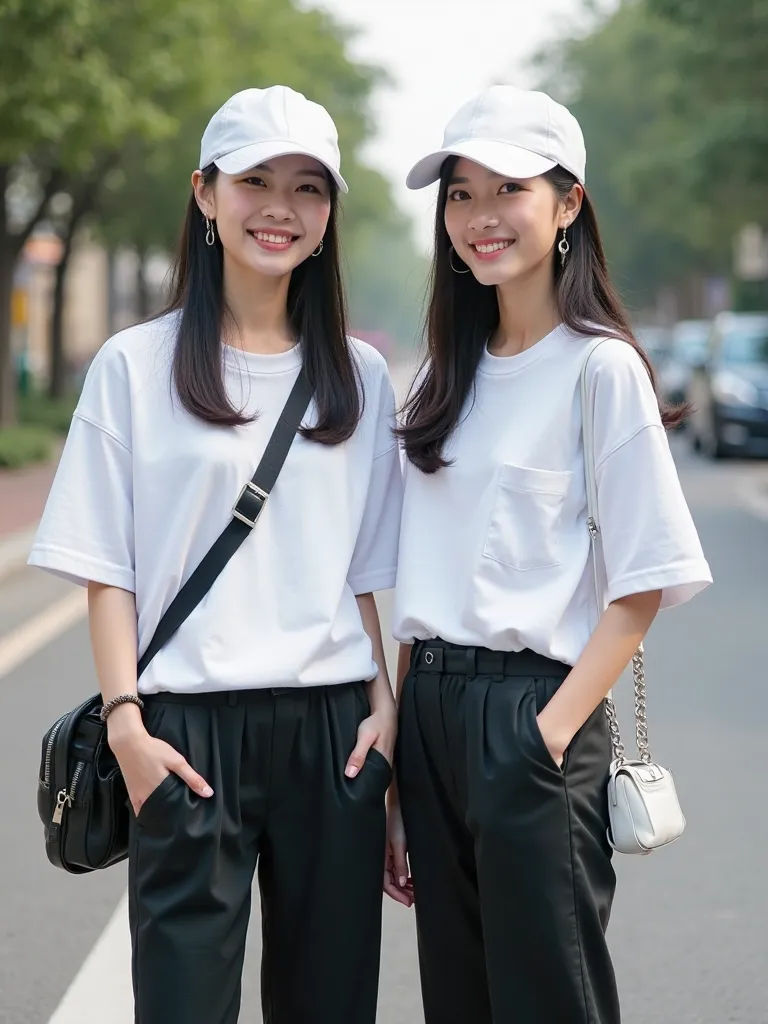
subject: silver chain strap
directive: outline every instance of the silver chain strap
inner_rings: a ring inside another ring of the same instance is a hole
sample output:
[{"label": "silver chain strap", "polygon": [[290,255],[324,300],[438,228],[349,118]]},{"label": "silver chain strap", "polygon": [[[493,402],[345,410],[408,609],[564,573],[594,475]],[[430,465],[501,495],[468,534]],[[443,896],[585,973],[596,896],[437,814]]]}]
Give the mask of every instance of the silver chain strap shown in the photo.
[{"label": "silver chain strap", "polygon": [[[584,456],[587,499],[587,527],[589,531],[598,617],[604,612],[604,598],[600,575],[600,554],[602,550],[597,502],[597,491],[592,430],[592,410],[590,406],[587,383],[587,365],[589,358],[602,341],[598,341],[591,349],[583,364],[581,374],[581,396]],[[652,763],[649,749],[644,662],[644,648],[641,642],[632,659],[637,750],[640,760],[647,764]],[[604,702],[609,728],[614,760],[622,764],[627,761],[626,750],[621,738],[616,708],[613,698],[609,694]]]},{"label": "silver chain strap", "polygon": [[[646,687],[644,667],[644,650],[642,642],[632,658],[632,668],[634,687],[636,738],[637,748],[640,760],[647,764],[651,763],[652,758],[649,749],[646,695]],[[625,747],[622,741],[615,704],[612,698],[605,698],[605,711],[608,721],[614,760],[622,764],[627,760]]]}]

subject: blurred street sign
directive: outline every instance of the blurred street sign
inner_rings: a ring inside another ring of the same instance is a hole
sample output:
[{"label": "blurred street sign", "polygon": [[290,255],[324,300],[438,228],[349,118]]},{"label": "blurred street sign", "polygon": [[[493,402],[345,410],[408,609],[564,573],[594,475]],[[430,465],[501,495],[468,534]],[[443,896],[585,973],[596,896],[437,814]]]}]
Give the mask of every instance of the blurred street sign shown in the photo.
[{"label": "blurred street sign", "polygon": [[12,327],[17,328],[25,327],[28,323],[28,317],[29,307],[27,291],[23,288],[17,287],[13,288],[11,302],[11,317]]},{"label": "blurred street sign", "polygon": [[735,274],[744,281],[759,281],[768,279],[768,238],[760,225],[756,224],[746,224],[736,237],[735,250]]}]

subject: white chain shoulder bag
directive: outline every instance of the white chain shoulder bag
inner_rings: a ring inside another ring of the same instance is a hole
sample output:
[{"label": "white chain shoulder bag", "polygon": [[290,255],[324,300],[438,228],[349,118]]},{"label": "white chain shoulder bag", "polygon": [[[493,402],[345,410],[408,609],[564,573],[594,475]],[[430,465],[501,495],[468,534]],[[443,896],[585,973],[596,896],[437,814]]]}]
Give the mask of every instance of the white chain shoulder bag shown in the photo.
[{"label": "white chain shoulder bag", "polygon": [[[612,690],[605,699],[605,709],[609,724],[613,755],[608,782],[609,842],[616,851],[627,854],[647,854],[678,839],[686,825],[671,772],[652,760],[649,749],[643,647],[642,642],[632,659],[634,692],[637,759],[628,759],[621,738]],[[581,373],[581,398],[583,441],[587,499],[587,526],[590,535],[592,559],[599,616],[605,611],[605,593],[601,568],[604,564],[599,514],[594,449],[594,410],[590,401],[587,374],[588,361],[605,338],[592,346],[584,362]]]}]

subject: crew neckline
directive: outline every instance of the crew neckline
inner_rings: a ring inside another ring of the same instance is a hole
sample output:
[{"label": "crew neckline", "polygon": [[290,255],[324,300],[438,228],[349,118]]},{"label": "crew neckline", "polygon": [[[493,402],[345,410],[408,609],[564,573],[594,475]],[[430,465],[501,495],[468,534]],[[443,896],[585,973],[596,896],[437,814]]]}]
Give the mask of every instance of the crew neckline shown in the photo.
[{"label": "crew neckline", "polygon": [[561,322],[553,330],[527,349],[513,355],[499,356],[490,353],[487,340],[484,346],[479,366],[481,372],[491,375],[503,375],[515,373],[527,367],[549,352],[565,335],[564,326]]},{"label": "crew neckline", "polygon": [[245,371],[251,374],[274,374],[286,372],[300,366],[302,362],[300,343],[296,343],[292,348],[280,353],[259,353],[249,352],[223,342],[222,344],[223,360],[226,367],[241,372]]}]

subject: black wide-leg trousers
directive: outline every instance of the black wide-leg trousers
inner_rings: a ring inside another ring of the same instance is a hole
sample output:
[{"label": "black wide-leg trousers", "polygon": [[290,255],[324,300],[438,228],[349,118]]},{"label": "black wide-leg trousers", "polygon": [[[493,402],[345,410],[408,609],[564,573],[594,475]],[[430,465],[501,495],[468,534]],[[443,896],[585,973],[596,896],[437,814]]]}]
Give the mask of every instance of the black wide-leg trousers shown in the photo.
[{"label": "black wide-leg trousers", "polygon": [[568,673],[569,667],[529,651],[513,654],[457,646],[440,640],[416,643],[402,693],[396,769],[414,886],[421,975],[426,1024],[619,1024],[620,1017],[614,974],[605,939],[615,880],[607,838],[607,781],[611,752],[607,720],[602,703],[572,741],[560,769],[542,739],[536,719]]},{"label": "black wide-leg trousers", "polygon": [[177,748],[213,788],[214,796],[207,799],[195,795],[176,775],[170,775],[147,799],[133,825],[129,864],[129,891],[136,1023],[141,1024],[237,1024],[240,1004],[242,970],[254,870],[258,870],[263,920],[262,996],[264,1024],[375,1024],[378,985],[385,840],[385,794],[392,772],[385,757],[373,749],[356,779],[345,778],[344,768],[355,743],[358,725],[370,712],[364,683],[325,687],[221,692],[196,695],[159,694],[146,698],[147,731]]}]

